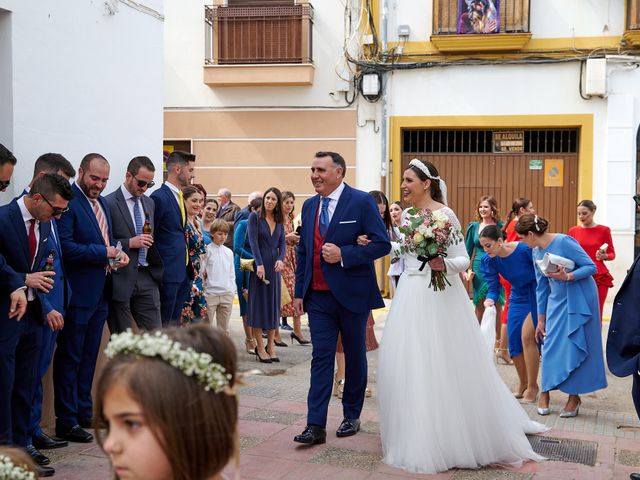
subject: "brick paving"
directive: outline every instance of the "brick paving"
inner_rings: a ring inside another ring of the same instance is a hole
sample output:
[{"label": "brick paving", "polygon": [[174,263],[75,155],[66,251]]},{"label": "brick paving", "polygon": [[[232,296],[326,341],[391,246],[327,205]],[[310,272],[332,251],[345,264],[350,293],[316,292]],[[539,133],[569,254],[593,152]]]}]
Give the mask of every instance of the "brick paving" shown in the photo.
[{"label": "brick paving", "polygon": [[[242,328],[236,310],[232,323],[233,336],[239,351],[240,368],[248,374],[240,391],[240,478],[249,480],[268,479],[339,479],[398,480],[410,478],[437,480],[588,480],[629,479],[629,473],[640,471],[640,426],[630,399],[630,381],[608,376],[610,388],[584,397],[579,416],[573,419],[561,419],[558,415],[565,399],[565,395],[552,395],[552,414],[547,417],[538,416],[533,405],[526,405],[525,409],[531,418],[544,423],[551,428],[546,436],[596,442],[598,446],[595,466],[553,461],[525,464],[520,469],[488,468],[477,470],[454,470],[434,475],[417,475],[386,466],[381,461],[382,456],[375,393],[376,352],[369,353],[370,383],[374,396],[366,400],[362,416],[362,431],[354,437],[338,439],[334,433],[342,418],[341,402],[335,397],[330,402],[326,444],[307,447],[292,442],[293,436],[300,433],[306,422],[306,397],[308,385],[311,348],[297,345],[278,349],[281,364],[266,365],[257,363],[254,357],[244,352]],[[52,465],[57,470],[55,479],[78,480],[112,479],[108,461],[96,445],[71,444],[69,448],[45,452],[51,455]],[[513,367],[499,365],[498,369],[507,384],[512,385],[516,379]],[[383,309],[376,313],[376,329],[380,337],[386,313]],[[225,471],[228,478],[233,478],[235,469],[232,464]],[[288,341],[288,332],[282,331],[283,340]]]}]

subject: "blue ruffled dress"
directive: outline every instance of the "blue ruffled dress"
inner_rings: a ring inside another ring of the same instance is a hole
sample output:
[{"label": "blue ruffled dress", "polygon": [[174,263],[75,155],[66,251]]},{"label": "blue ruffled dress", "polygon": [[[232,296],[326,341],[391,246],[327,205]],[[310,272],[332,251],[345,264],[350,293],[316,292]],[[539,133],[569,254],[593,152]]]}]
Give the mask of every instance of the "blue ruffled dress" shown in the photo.
[{"label": "blue ruffled dress", "polygon": [[[605,374],[597,288],[592,276],[597,270],[595,264],[573,238],[563,234],[558,234],[545,249],[533,248],[533,257],[538,285],[536,292],[537,296],[538,314],[546,315],[546,337],[542,348],[541,379],[541,391],[560,390],[565,393],[577,395],[589,393],[607,386]],[[576,267],[572,270],[575,279],[569,282],[555,280],[544,276],[535,261],[541,259],[545,253],[551,253],[573,260]]]}]

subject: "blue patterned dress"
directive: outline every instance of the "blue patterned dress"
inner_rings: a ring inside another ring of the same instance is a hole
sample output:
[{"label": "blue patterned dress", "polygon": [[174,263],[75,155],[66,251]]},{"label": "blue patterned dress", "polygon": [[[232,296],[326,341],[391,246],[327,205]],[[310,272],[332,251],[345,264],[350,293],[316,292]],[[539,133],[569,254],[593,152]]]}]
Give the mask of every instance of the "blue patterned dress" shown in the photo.
[{"label": "blue patterned dress", "polygon": [[[542,348],[541,379],[542,392],[558,389],[565,393],[577,395],[588,393],[607,387],[605,375],[597,288],[592,276],[597,270],[595,264],[573,238],[563,234],[557,234],[545,249],[533,248],[533,257],[537,281],[537,297],[538,313],[546,316],[546,337]],[[535,261],[541,259],[547,252],[573,260],[575,264],[573,281],[554,280],[543,275]]]}]

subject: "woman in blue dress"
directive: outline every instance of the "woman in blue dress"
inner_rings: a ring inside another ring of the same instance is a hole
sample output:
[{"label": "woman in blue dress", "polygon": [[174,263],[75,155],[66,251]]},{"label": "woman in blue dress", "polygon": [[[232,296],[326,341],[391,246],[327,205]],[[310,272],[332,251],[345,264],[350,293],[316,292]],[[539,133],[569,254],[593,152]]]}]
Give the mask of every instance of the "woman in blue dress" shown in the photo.
[{"label": "woman in blue dress", "polygon": [[[548,233],[548,221],[534,214],[525,214],[518,219],[515,229],[522,242],[532,248],[537,280],[537,298],[538,324],[535,337],[542,343],[542,374],[541,383],[542,391],[538,405],[538,414],[543,415],[549,414],[550,391],[558,389],[570,395],[559,417],[568,418],[577,416],[581,402],[580,395],[589,393],[607,386],[605,375],[600,323],[599,303],[596,284],[592,276],[598,269],[576,240],[567,235]],[[548,252],[575,262],[574,268],[566,269],[561,266],[554,272],[543,273],[539,263]]]},{"label": "woman in blue dress", "polygon": [[[284,268],[284,262],[286,251],[284,228],[284,217],[281,192],[274,186],[265,191],[259,212],[253,212],[249,215],[247,234],[255,260],[254,273],[249,277],[248,323],[253,329],[253,337],[256,341],[257,345],[254,351],[258,360],[264,363],[279,362],[275,349],[275,336],[280,320],[281,292],[281,272]],[[267,347],[262,344],[262,330],[267,330]]]},{"label": "woman in blue dress", "polygon": [[[237,221],[234,227],[234,237],[233,241],[234,261],[236,284],[238,295],[240,314],[243,321],[243,326],[245,334],[245,346],[247,353],[254,354],[257,346],[256,340],[253,337],[252,329],[249,325],[247,315],[248,306],[247,301],[249,289],[249,272],[240,270],[240,260],[245,259],[249,260],[254,258],[247,234],[247,227],[248,219]],[[259,197],[251,201],[248,208],[249,212],[259,210],[262,201]]]},{"label": "woman in blue dress", "polygon": [[480,243],[486,254],[482,259],[481,266],[483,277],[487,284],[485,307],[494,306],[498,300],[502,289],[499,274],[508,280],[512,285],[509,301],[511,306],[508,313],[508,339],[509,353],[514,363],[519,379],[519,385],[513,393],[516,398],[521,399],[522,403],[535,403],[539,392],[537,380],[539,368],[539,352],[535,337],[535,328],[537,323],[536,304],[536,279],[532,261],[532,252],[530,248],[518,242],[505,242],[498,227],[494,224],[484,228],[480,234]]}]

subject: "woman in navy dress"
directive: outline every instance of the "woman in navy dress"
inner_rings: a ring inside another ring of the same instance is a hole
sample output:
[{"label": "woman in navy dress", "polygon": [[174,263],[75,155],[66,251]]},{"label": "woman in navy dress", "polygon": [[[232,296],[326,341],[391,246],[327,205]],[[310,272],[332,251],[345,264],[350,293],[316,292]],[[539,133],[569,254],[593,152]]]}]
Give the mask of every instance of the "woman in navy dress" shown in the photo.
[{"label": "woman in navy dress", "polygon": [[[255,260],[254,269],[256,273],[250,275],[249,284],[248,315],[248,322],[253,330],[253,337],[256,341],[257,345],[254,351],[258,360],[264,363],[279,362],[274,346],[275,332],[279,325],[281,300],[281,271],[283,270],[286,251],[284,228],[284,218],[281,193],[276,187],[271,187],[264,194],[260,211],[251,213],[248,220],[247,234]],[[267,347],[262,344],[262,330],[267,330]]]},{"label": "woman in navy dress", "polygon": [[500,274],[512,284],[509,301],[511,306],[508,315],[508,339],[509,353],[514,363],[519,379],[519,385],[513,394],[524,403],[532,403],[536,401],[539,390],[537,380],[539,368],[539,352],[535,338],[535,327],[537,323],[536,304],[536,279],[532,259],[532,252],[530,248],[518,242],[504,242],[500,231],[496,225],[491,225],[484,228],[480,234],[480,243],[486,254],[481,260],[482,275],[487,284],[487,291],[485,306],[495,306],[502,292]]},{"label": "woman in navy dress", "polygon": [[[577,416],[581,402],[579,395],[589,393],[607,386],[605,375],[600,323],[599,302],[596,284],[592,276],[598,269],[576,240],[567,235],[547,233],[548,221],[534,214],[524,214],[519,220],[515,228],[522,242],[533,249],[533,260],[536,261],[538,325],[536,329],[536,338],[543,343],[542,352],[542,375],[541,382],[542,392],[538,405],[538,414],[545,415],[549,413],[549,391],[558,389],[570,395],[559,417],[566,418]],[[575,265],[573,269],[559,268],[556,272],[543,274],[537,262],[547,253],[557,255],[573,261]]]}]

